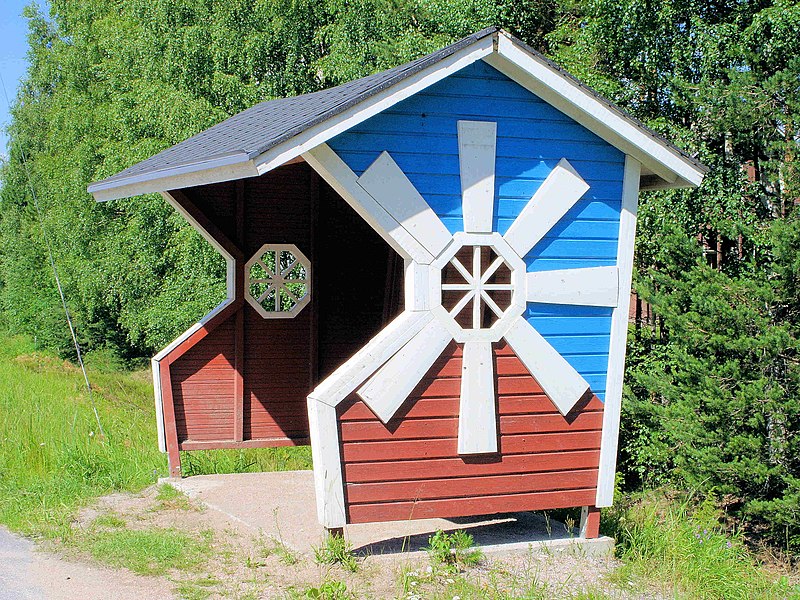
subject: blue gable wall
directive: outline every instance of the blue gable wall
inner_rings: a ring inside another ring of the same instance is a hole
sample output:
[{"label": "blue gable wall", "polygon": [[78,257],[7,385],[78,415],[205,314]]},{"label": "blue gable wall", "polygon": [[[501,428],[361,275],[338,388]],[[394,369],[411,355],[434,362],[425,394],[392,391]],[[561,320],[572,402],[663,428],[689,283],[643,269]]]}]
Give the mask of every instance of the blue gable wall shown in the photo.
[{"label": "blue gable wall", "polygon": [[[463,230],[456,121],[462,120],[497,121],[495,230],[504,233],[559,160],[566,157],[590,186],[588,192],[525,258],[529,271],[615,265],[625,155],[482,61],[477,62],[327,142],[358,176],[383,152],[387,150],[451,232]],[[604,399],[612,309],[538,304],[529,304],[526,318],[586,379],[596,394]]]}]

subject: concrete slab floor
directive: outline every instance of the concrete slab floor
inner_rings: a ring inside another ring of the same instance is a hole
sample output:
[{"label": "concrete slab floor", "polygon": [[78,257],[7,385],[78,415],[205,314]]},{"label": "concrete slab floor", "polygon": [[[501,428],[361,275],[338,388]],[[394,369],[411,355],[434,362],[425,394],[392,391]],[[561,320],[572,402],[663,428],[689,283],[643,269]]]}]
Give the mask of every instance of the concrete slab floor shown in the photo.
[{"label": "concrete slab floor", "polygon": [[[325,530],[317,521],[313,476],[311,471],[274,472],[194,476],[182,479],[161,479],[213,510],[222,513],[238,528],[253,534],[259,533],[281,541],[294,551],[309,555],[324,542]],[[531,549],[547,552],[570,552],[588,556],[611,556],[615,541],[607,536],[585,541],[563,524],[534,513],[516,513],[494,517],[468,517],[445,519],[430,519],[349,525],[345,527],[345,535],[357,554],[378,557],[411,557],[422,552],[431,534],[440,529],[444,531],[467,530],[485,553],[527,552]]]}]

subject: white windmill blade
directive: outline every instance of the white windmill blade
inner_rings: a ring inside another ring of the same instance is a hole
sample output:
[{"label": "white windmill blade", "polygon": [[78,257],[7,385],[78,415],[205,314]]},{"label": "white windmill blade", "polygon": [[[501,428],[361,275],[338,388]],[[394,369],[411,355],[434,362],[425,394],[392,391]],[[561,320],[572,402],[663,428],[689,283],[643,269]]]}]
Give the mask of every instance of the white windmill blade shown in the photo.
[{"label": "white windmill blade", "polygon": [[597,267],[531,272],[526,273],[527,283],[527,302],[576,305],[583,306],[617,307],[619,283],[618,278],[618,269],[615,265],[614,266]]},{"label": "white windmill blade", "polygon": [[523,258],[539,240],[540,241],[589,189],[588,185],[566,159],[561,159],[557,166],[553,169],[531,198],[505,234],[503,239]]},{"label": "white windmill blade", "polygon": [[464,344],[461,382],[458,437],[458,454],[481,454],[497,452],[497,428],[495,398],[493,353],[491,343],[486,341],[468,341]]},{"label": "white windmill blade", "polygon": [[387,152],[383,152],[357,180],[358,185],[369,194],[416,240],[435,257],[452,241],[452,236],[443,223],[416,189],[410,180]]},{"label": "white windmill blade", "polygon": [[430,322],[413,337],[376,372],[357,392],[360,397],[381,420],[384,424],[388,423],[451,341],[453,335],[436,319]]},{"label": "white windmill blade", "polygon": [[538,383],[562,415],[567,415],[582,396],[589,390],[589,383],[522,317],[518,317],[504,337],[515,353]]},{"label": "white windmill blade", "polygon": [[495,181],[496,138],[497,122],[457,121],[464,230],[469,233],[488,233],[492,231]]}]

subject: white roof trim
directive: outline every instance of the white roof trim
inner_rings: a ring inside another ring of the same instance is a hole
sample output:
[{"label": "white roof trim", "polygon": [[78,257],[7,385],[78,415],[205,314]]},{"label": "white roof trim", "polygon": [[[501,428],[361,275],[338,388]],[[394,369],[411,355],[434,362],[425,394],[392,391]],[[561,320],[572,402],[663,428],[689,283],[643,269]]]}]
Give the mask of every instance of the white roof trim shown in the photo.
[{"label": "white roof trim", "polygon": [[485,61],[533,93],[626,154],[635,158],[665,182],[664,187],[696,187],[702,182],[704,170],[671,146],[666,144],[629,117],[598,98],[575,80],[556,69],[549,61],[526,50],[506,34],[501,32],[498,37],[498,51],[487,57]]}]

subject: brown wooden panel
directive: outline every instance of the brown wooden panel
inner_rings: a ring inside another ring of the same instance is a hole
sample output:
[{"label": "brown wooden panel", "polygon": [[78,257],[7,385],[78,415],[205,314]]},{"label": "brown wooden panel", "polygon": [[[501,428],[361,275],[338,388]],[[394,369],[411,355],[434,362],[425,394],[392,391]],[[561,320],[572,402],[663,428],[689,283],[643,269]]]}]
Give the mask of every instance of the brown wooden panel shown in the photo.
[{"label": "brown wooden panel", "polygon": [[464,477],[486,475],[499,475],[542,472],[547,471],[588,469],[597,467],[599,459],[599,450],[581,450],[517,455],[501,455],[499,461],[496,456],[476,457],[468,462],[461,458],[429,459],[358,463],[349,463],[345,465],[345,479],[351,483],[364,483],[386,481],[418,480],[430,477],[432,473],[445,473],[452,477]]},{"label": "brown wooden panel", "polygon": [[354,523],[447,517],[487,515],[523,511],[545,510],[589,505],[594,503],[596,491],[594,487],[590,489],[503,495],[486,497],[462,498],[385,503],[352,505],[348,507],[349,522]]}]

